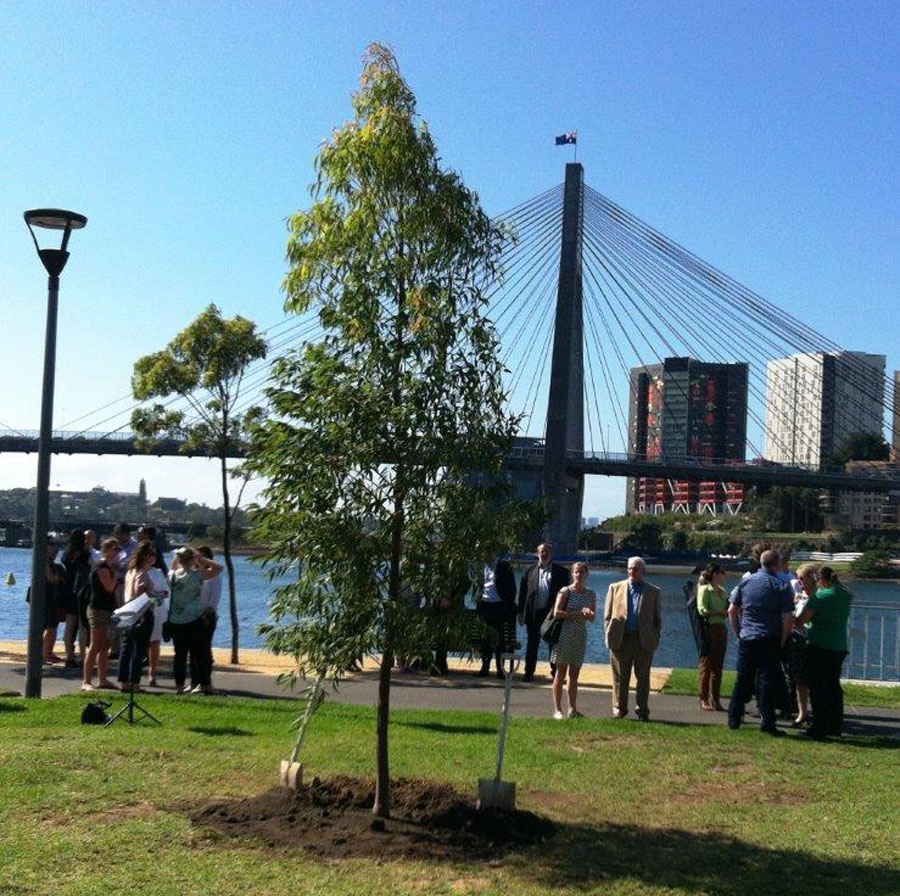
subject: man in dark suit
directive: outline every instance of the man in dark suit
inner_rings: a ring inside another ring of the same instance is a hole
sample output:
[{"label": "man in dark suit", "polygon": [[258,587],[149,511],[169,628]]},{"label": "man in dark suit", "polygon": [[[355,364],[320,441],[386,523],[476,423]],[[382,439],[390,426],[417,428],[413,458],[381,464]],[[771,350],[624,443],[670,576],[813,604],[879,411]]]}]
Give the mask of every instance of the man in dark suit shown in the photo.
[{"label": "man in dark suit", "polygon": [[481,592],[477,605],[477,612],[490,631],[490,635],[482,643],[482,665],[477,675],[484,676],[489,675],[492,652],[496,658],[497,678],[505,678],[502,662],[501,654],[512,649],[515,641],[516,585],[512,566],[508,561],[500,559],[496,550],[486,550],[484,555],[483,579]]},{"label": "man in dark suit", "polygon": [[[523,681],[527,682],[533,680],[541,640],[540,629],[547,615],[554,606],[558,591],[572,582],[567,567],[552,562],[552,546],[548,541],[537,546],[538,562],[528,567],[525,571],[520,583],[518,597],[518,622],[527,629],[527,640]],[[555,673],[555,668],[551,663],[551,675]]]}]

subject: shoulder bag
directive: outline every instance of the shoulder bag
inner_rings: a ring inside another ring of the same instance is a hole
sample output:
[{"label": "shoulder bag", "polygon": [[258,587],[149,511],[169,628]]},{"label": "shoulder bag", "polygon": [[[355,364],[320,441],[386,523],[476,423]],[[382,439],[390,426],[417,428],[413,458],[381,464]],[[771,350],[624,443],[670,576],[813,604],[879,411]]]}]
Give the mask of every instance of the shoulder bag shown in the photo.
[{"label": "shoulder bag", "polygon": [[[553,612],[554,608],[551,609],[541,626],[540,633],[541,639],[552,647],[558,642],[564,620],[556,618]],[[568,603],[568,592],[566,591],[563,610]]]}]

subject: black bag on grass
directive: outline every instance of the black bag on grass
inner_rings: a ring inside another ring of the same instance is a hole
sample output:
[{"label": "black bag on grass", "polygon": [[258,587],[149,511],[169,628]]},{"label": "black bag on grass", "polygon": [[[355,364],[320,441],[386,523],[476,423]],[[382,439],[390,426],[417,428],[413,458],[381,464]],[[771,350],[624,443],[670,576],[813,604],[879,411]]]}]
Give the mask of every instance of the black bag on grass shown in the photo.
[{"label": "black bag on grass", "polygon": [[82,712],[81,723],[88,725],[104,725],[110,720],[110,716],[104,711],[111,705],[109,702],[99,700],[85,705]]}]

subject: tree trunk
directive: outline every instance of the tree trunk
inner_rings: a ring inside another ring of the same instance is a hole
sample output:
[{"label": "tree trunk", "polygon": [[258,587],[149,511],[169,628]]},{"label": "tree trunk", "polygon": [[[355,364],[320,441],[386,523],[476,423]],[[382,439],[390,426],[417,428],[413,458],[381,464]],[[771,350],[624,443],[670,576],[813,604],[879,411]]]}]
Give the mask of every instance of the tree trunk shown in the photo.
[{"label": "tree trunk", "polygon": [[401,578],[402,540],[404,528],[404,514],[405,492],[402,464],[396,468],[388,595],[385,620],[385,635],[380,668],[377,709],[376,754],[376,789],[373,815],[389,818],[390,810],[390,784],[388,739],[391,677],[394,660],[394,614],[400,598]]},{"label": "tree trunk", "polygon": [[377,706],[376,761],[376,787],[373,814],[383,818],[390,817],[389,735],[390,692],[391,679],[394,656],[392,646],[386,643],[382,654],[379,675]]},{"label": "tree trunk", "polygon": [[[380,665],[377,707],[376,756],[376,787],[373,814],[385,818],[390,816],[389,728],[390,692],[392,670],[394,659],[394,617],[400,596],[405,500],[405,480],[403,463],[396,464],[393,492],[393,517],[391,527],[391,546],[387,604],[385,609],[384,632],[384,643]],[[400,373],[403,351],[403,338],[405,323],[405,304],[406,285],[401,275],[398,285],[395,342],[395,364],[393,394],[394,406],[401,406]],[[404,244],[401,236],[398,252],[402,259],[404,253]]]},{"label": "tree trunk", "polygon": [[224,515],[223,536],[223,551],[228,577],[229,599],[229,608],[232,633],[231,656],[230,660],[231,664],[239,664],[239,624],[237,612],[234,566],[231,554],[231,535],[232,517],[228,484],[227,460],[224,454],[220,457]]}]

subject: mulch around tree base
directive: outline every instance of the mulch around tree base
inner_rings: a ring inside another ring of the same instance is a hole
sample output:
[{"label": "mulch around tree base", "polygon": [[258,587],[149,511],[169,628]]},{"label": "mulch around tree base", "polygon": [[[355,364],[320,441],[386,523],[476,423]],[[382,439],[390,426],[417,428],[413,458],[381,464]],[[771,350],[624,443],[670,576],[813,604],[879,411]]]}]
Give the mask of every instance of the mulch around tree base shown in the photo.
[{"label": "mulch around tree base", "polygon": [[213,801],[195,810],[191,817],[196,825],[211,828],[223,835],[260,840],[271,847],[298,847],[326,858],[360,857],[438,859],[493,859],[511,850],[519,851],[553,836],[556,826],[550,819],[525,811],[502,813],[476,810],[474,797],[461,793],[450,786],[417,779],[395,779],[392,783],[391,818],[382,820],[371,815],[375,789],[373,780],[337,776],[325,779],[314,778],[297,791],[279,787],[254,797]]}]

